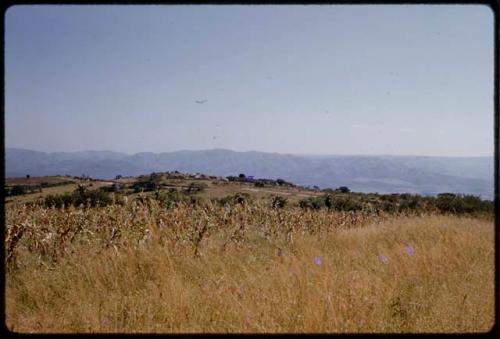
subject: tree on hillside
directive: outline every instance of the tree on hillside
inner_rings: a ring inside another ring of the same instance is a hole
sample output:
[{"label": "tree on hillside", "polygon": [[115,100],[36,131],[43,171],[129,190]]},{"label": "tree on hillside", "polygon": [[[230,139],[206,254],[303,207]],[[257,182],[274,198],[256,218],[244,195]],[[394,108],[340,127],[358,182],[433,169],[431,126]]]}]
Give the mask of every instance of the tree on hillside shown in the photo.
[{"label": "tree on hillside", "polygon": [[350,189],[349,188],[345,186],[342,186],[337,189],[337,190],[341,192],[342,193],[349,193],[350,191]]},{"label": "tree on hillside", "polygon": [[80,195],[84,195],[87,189],[84,185],[80,184],[78,184],[78,186],[76,190]]},{"label": "tree on hillside", "polygon": [[325,205],[328,209],[332,208],[332,196],[328,194],[328,195],[325,196],[325,200],[324,201]]}]

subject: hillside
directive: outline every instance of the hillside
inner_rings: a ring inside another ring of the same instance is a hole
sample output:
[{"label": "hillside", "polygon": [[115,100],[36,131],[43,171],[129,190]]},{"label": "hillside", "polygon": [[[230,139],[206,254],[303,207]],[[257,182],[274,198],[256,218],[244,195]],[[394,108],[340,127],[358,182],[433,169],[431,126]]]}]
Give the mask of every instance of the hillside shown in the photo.
[{"label": "hillside", "polygon": [[95,151],[68,153],[47,153],[11,148],[6,148],[6,177],[57,175],[78,175],[85,174],[96,178],[111,179],[119,174],[125,176],[135,176],[152,172],[177,171],[192,173],[197,172],[221,176],[235,175],[242,173],[259,177],[276,179],[281,178],[301,186],[317,186],[321,188],[348,186],[355,192],[401,193],[405,192],[426,195],[434,195],[444,192],[452,192],[478,195],[491,200],[494,194],[493,177],[493,157],[428,157],[404,156],[314,156],[256,152],[237,152],[221,149],[198,151],[181,151],[166,153],[139,153],[131,155],[106,151]]}]

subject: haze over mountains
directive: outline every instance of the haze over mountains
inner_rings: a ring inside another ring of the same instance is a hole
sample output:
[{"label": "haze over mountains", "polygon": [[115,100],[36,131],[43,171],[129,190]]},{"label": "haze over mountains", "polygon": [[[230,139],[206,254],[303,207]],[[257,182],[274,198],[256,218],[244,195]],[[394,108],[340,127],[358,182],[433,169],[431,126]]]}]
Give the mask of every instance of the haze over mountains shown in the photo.
[{"label": "haze over mountains", "polygon": [[107,151],[88,151],[67,153],[63,152],[49,153],[7,147],[6,152],[6,177],[58,175],[88,175],[94,178],[111,179],[117,175],[130,176],[176,170],[183,172],[225,176],[243,173],[259,178],[283,179],[298,185],[336,188],[340,186],[348,186],[351,190],[361,192],[396,193],[414,193],[428,195],[450,192],[479,195],[483,198],[493,199],[494,191],[494,157],[434,157],[412,156],[324,156],[294,155],[251,151],[241,152],[219,149],[196,151],[181,151],[157,154],[148,152],[131,154]]}]

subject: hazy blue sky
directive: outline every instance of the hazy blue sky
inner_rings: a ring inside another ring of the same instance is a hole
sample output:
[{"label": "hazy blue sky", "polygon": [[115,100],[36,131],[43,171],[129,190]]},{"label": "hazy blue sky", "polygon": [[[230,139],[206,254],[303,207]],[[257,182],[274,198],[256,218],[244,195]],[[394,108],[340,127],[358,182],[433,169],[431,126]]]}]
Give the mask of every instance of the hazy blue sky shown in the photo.
[{"label": "hazy blue sky", "polygon": [[[186,149],[224,148],[243,151],[252,150],[286,153],[339,154],[493,155],[493,69],[493,12],[486,6],[435,5],[375,6],[165,6],[15,6],[7,11],[5,21],[5,124],[6,146],[46,151],[111,150],[133,153],[143,151],[159,152]],[[200,105],[196,100],[208,100]]]}]

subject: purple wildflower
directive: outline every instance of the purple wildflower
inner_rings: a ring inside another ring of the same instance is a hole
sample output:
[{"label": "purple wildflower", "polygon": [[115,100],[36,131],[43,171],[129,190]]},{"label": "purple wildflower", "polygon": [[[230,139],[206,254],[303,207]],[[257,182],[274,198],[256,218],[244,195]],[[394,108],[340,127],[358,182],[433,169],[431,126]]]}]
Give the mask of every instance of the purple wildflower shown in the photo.
[{"label": "purple wildflower", "polygon": [[388,264],[389,260],[388,257],[387,257],[384,255],[379,255],[378,257],[379,261],[385,264]]},{"label": "purple wildflower", "polygon": [[409,256],[413,256],[415,253],[414,248],[411,246],[405,246],[405,250],[406,252]]},{"label": "purple wildflower", "polygon": [[322,264],[322,260],[321,259],[319,256],[315,256],[317,257],[314,257],[314,263],[318,266],[320,266]]}]

